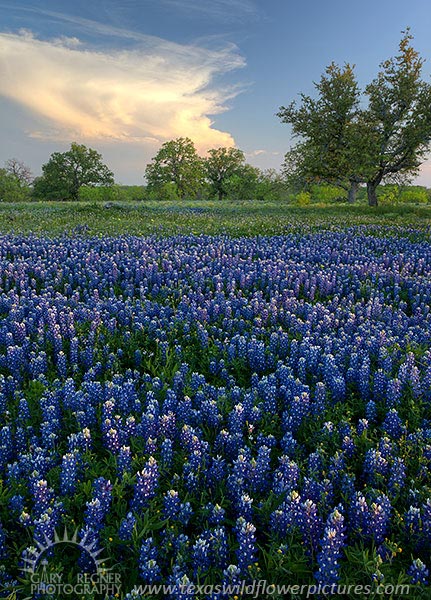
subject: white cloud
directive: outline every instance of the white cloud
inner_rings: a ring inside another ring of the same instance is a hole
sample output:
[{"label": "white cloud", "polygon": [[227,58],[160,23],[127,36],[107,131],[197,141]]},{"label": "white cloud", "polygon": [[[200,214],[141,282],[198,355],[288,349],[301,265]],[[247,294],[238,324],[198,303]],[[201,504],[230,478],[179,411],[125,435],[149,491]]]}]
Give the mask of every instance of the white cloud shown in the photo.
[{"label": "white cloud", "polygon": [[216,51],[191,45],[181,45],[157,38],[140,34],[139,47],[133,50],[97,51],[86,47],[76,38],[59,38],[49,41],[37,40],[28,30],[16,34],[0,34],[0,94],[25,107],[37,117],[31,136],[39,138],[112,140],[155,144],[180,136],[189,136],[201,151],[214,146],[234,145],[232,135],[213,128],[210,116],[226,110],[226,101],[239,91],[210,88],[215,77],[244,65],[244,61],[233,46]]},{"label": "white cloud", "polygon": [[260,155],[264,155],[268,153],[266,150],[260,149],[256,149],[246,154],[246,156],[251,157],[256,157]]},{"label": "white cloud", "polygon": [[208,17],[228,21],[244,20],[244,18],[256,18],[259,12],[254,2],[250,0],[213,0],[209,1],[195,0],[157,0],[166,5],[191,16],[196,15],[205,15]]}]

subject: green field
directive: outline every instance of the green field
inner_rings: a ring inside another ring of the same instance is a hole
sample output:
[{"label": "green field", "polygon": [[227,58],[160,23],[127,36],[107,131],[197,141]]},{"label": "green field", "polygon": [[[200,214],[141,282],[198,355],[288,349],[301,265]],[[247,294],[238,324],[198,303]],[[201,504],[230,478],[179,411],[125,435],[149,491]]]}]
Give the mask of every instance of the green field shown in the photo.
[{"label": "green field", "polygon": [[208,234],[213,235],[222,233],[239,236],[281,234],[285,232],[307,228],[317,229],[331,226],[340,227],[361,225],[408,226],[427,228],[431,223],[431,206],[404,205],[400,206],[380,206],[374,209],[364,205],[330,205],[298,207],[287,203],[194,201],[173,202],[162,201],[158,202],[123,203],[48,202],[0,203],[0,231],[14,234],[27,233],[57,235],[64,233],[84,233],[88,235],[115,235],[122,234],[145,235],[170,235],[180,233]]}]

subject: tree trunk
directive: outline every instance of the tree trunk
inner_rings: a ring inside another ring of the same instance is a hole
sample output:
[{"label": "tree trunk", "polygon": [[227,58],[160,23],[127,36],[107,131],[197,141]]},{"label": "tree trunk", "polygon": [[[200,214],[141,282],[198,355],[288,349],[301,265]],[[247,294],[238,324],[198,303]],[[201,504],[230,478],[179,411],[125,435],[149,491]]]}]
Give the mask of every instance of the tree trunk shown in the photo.
[{"label": "tree trunk", "polygon": [[359,187],[359,183],[355,181],[351,181],[350,183],[350,187],[348,193],[348,202],[351,203],[355,203],[356,201],[358,191]]},{"label": "tree trunk", "polygon": [[378,184],[379,183],[372,182],[368,182],[367,184],[367,188],[368,202],[369,206],[377,206],[378,202],[376,192]]},{"label": "tree trunk", "polygon": [[221,201],[223,200],[223,192],[220,188],[218,191],[218,200]]}]

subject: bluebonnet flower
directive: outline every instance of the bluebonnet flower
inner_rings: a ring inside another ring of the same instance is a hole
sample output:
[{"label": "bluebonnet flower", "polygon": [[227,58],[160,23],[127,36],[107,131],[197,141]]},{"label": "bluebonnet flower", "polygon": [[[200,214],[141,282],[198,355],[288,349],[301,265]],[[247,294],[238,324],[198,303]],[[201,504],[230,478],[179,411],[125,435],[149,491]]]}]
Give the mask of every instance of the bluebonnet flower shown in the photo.
[{"label": "bluebonnet flower", "polygon": [[381,477],[385,477],[389,470],[389,462],[385,459],[380,450],[376,450],[375,448],[372,448],[366,452],[365,457],[363,469],[369,483],[373,485],[377,483]]},{"label": "bluebonnet flower", "polygon": [[117,457],[117,473],[119,478],[122,479],[125,473],[131,473],[132,463],[131,451],[129,446],[122,446],[119,451]]},{"label": "bluebonnet flower", "polygon": [[243,575],[247,573],[247,569],[256,561],[256,535],[255,537],[256,530],[255,526],[251,523],[247,521],[242,517],[239,517],[236,523],[236,529],[238,544],[238,548],[236,552],[238,560],[238,567]]},{"label": "bluebonnet flower", "polygon": [[169,490],[163,497],[164,504],[163,513],[164,518],[169,518],[174,519],[177,515],[180,509],[180,499],[177,491],[173,490]]},{"label": "bluebonnet flower", "polygon": [[400,437],[405,432],[405,428],[401,419],[398,414],[397,409],[390,409],[385,418],[382,426],[384,431],[391,437],[396,439]]},{"label": "bluebonnet flower", "polygon": [[265,445],[258,448],[258,453],[256,461],[252,464],[250,477],[251,481],[250,481],[252,489],[259,493],[263,493],[267,491],[269,486],[269,473],[271,468],[270,463],[270,459],[271,449]]},{"label": "bluebonnet flower", "polygon": [[94,498],[87,502],[86,503],[86,508],[84,517],[84,521],[86,525],[94,531],[99,531],[103,527],[103,523],[105,516],[105,512],[102,505],[100,500],[98,498]]},{"label": "bluebonnet flower", "polygon": [[273,478],[273,489],[274,493],[279,494],[286,492],[290,492],[296,489],[298,483],[300,470],[298,466],[293,460],[289,460],[287,456],[283,455],[279,458],[279,467],[275,472]]},{"label": "bluebonnet flower", "polygon": [[34,540],[38,543],[46,545],[47,541],[48,540],[53,542],[56,523],[53,513],[49,509],[40,515],[39,518],[34,521]]},{"label": "bluebonnet flower", "polygon": [[6,539],[6,535],[1,523],[0,524],[0,560],[4,560],[7,556]]},{"label": "bluebonnet flower", "polygon": [[241,495],[237,504],[237,510],[239,515],[248,521],[251,521],[253,516],[253,510],[252,506],[253,500],[249,495],[245,493]]},{"label": "bluebonnet flower", "polygon": [[158,484],[159,474],[158,466],[156,460],[152,457],[150,457],[142,471],[137,473],[136,478],[136,482],[134,488],[134,495],[132,501],[131,506],[134,511],[138,511],[149,504],[147,503],[155,496]]},{"label": "bluebonnet flower", "polygon": [[208,503],[206,507],[208,514],[208,521],[210,525],[219,525],[224,522],[225,516],[225,510],[217,504],[215,505]]},{"label": "bluebonnet flower", "polygon": [[377,408],[376,404],[373,400],[369,400],[366,406],[365,416],[368,422],[373,423],[376,421],[377,415]]},{"label": "bluebonnet flower", "polygon": [[101,508],[106,516],[107,512],[108,513],[110,506],[112,498],[112,485],[110,481],[102,477],[100,477],[93,481],[93,496],[99,500]]},{"label": "bluebonnet flower", "polygon": [[160,451],[161,453],[161,463],[162,467],[167,468],[167,469],[171,467],[173,455],[173,444],[171,439],[166,438],[162,443]]},{"label": "bluebonnet flower", "polygon": [[12,496],[9,502],[9,508],[11,512],[17,514],[15,515],[19,515],[24,509],[24,498],[21,494],[17,494],[13,496]]},{"label": "bluebonnet flower", "polygon": [[186,503],[181,503],[179,508],[178,515],[178,519],[183,525],[187,525],[193,513],[190,502],[184,502]]},{"label": "bluebonnet flower", "polygon": [[222,584],[226,587],[230,585],[239,585],[242,579],[241,576],[242,574],[240,568],[236,565],[230,564],[223,572],[223,577]]},{"label": "bluebonnet flower", "polygon": [[359,436],[363,434],[364,432],[368,430],[369,426],[368,420],[366,419],[360,419],[358,422],[357,428],[357,432]]},{"label": "bluebonnet flower", "polygon": [[209,531],[208,539],[210,544],[211,549],[212,563],[219,569],[225,569],[228,563],[229,555],[228,536],[227,538],[226,528],[222,526],[219,526]]},{"label": "bluebonnet flower", "polygon": [[200,573],[206,572],[208,570],[211,561],[210,556],[210,545],[207,536],[200,536],[196,541],[192,548],[192,553],[193,569],[195,576]]},{"label": "bluebonnet flower", "polygon": [[321,544],[321,550],[317,558],[319,569],[315,575],[317,582],[323,585],[331,585],[335,583],[339,580],[339,560],[342,555],[342,549],[345,544],[345,536],[344,517],[342,513],[342,507],[338,506],[329,516],[326,524]]},{"label": "bluebonnet flower", "polygon": [[136,523],[136,519],[130,511],[125,518],[121,521],[118,534],[119,538],[123,541],[129,541],[132,537],[132,533]]},{"label": "bluebonnet flower", "polygon": [[157,554],[157,550],[154,544],[153,538],[150,537],[143,541],[141,547],[139,559],[139,573],[144,582],[150,584],[160,580],[161,574],[161,569],[157,562],[158,557]]},{"label": "bluebonnet flower", "polygon": [[399,457],[395,457],[392,465],[390,468],[390,472],[388,480],[388,489],[392,495],[399,493],[404,486],[405,481],[406,477],[406,468],[403,459]]},{"label": "bluebonnet flower", "polygon": [[372,503],[370,508],[369,525],[369,534],[372,535],[377,544],[382,543],[388,532],[390,519],[392,508],[391,503],[388,497],[383,494],[376,498],[375,502]]},{"label": "bluebonnet flower", "polygon": [[226,471],[226,463],[225,459],[220,456],[216,456],[211,458],[210,459],[210,464],[207,470],[206,475],[208,484],[211,489],[215,489],[225,477]]},{"label": "bluebonnet flower", "polygon": [[429,571],[425,564],[419,559],[415,559],[412,563],[407,572],[411,579],[412,584],[419,584],[428,586],[429,582],[428,578],[429,576]]},{"label": "bluebonnet flower", "polygon": [[400,404],[402,392],[402,385],[400,379],[390,379],[387,385],[386,394],[386,405],[388,408],[392,408]]},{"label": "bluebonnet flower", "polygon": [[63,456],[62,460],[62,464],[60,476],[60,489],[62,494],[73,494],[76,488],[78,471],[78,466],[77,457],[76,453],[68,453]]},{"label": "bluebonnet flower", "polygon": [[321,535],[322,525],[322,521],[318,513],[316,504],[311,500],[307,498],[300,506],[297,521],[298,526],[301,532],[303,544],[305,544],[307,549],[307,554],[314,556],[317,549],[317,545]]}]

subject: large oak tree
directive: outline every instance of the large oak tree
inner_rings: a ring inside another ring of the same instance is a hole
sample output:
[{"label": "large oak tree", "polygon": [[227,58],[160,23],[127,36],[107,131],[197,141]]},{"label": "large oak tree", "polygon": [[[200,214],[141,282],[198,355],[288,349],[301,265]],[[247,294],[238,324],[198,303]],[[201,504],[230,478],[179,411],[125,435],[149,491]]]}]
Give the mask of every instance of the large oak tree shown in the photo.
[{"label": "large oak tree", "polygon": [[103,162],[101,154],[95,150],[73,142],[69,151],[63,153],[57,152],[52,154],[48,162],[42,168],[43,175],[34,181],[34,192],[37,197],[64,200],[69,199],[78,200],[80,187],[85,186],[93,186],[100,185],[109,186],[114,184],[114,175]]},{"label": "large oak tree", "polygon": [[164,143],[156,155],[146,167],[145,176],[147,181],[148,189],[156,191],[162,190],[164,185],[169,184],[174,184],[178,196],[182,199],[187,196],[192,197],[196,196],[203,183],[203,168],[202,161],[199,157],[193,142],[191,139],[181,137]]},{"label": "large oak tree", "polygon": [[319,82],[314,84],[317,92],[315,99],[302,93],[299,107],[294,101],[286,107],[281,107],[277,115],[282,121],[292,126],[292,135],[301,139],[285,156],[284,171],[290,180],[298,180],[302,183],[330,183],[348,190],[350,201],[354,201],[360,183],[364,180],[363,167],[363,158],[361,152],[361,138],[358,119],[360,94],[352,66],[346,63],[342,68],[333,63],[326,68]]},{"label": "large oak tree", "polygon": [[398,55],[383,62],[377,76],[365,89],[364,97],[369,101],[363,105],[361,101],[362,97],[351,66],[347,64],[342,68],[332,63],[326,70],[319,83],[315,85],[317,92],[316,99],[302,94],[299,108],[293,102],[287,107],[281,107],[278,115],[282,121],[290,124],[294,136],[300,137],[299,142],[286,154],[284,168],[288,176],[307,182],[327,182],[349,189],[349,200],[353,201],[360,183],[366,183],[369,205],[377,205],[377,187],[381,182],[400,181],[405,182],[416,174],[429,149],[431,140],[431,86],[421,78],[423,61],[411,43],[412,37],[408,29],[400,41]]},{"label": "large oak tree", "polygon": [[382,181],[407,180],[416,174],[429,149],[431,140],[431,85],[421,79],[423,60],[411,44],[412,36],[407,29],[400,42],[398,55],[383,62],[380,66],[380,71],[377,76],[366,88],[365,93],[369,100],[368,107],[363,113],[364,135],[368,150],[367,154],[368,166],[367,191],[370,205],[377,205],[376,188]]},{"label": "large oak tree", "polygon": [[215,149],[210,149],[208,152],[209,156],[205,159],[204,164],[205,173],[213,191],[217,195],[219,200],[221,200],[228,195],[229,186],[229,182],[232,177],[236,175],[240,176],[245,160],[244,154],[241,150],[234,148],[226,148],[223,147]]}]

